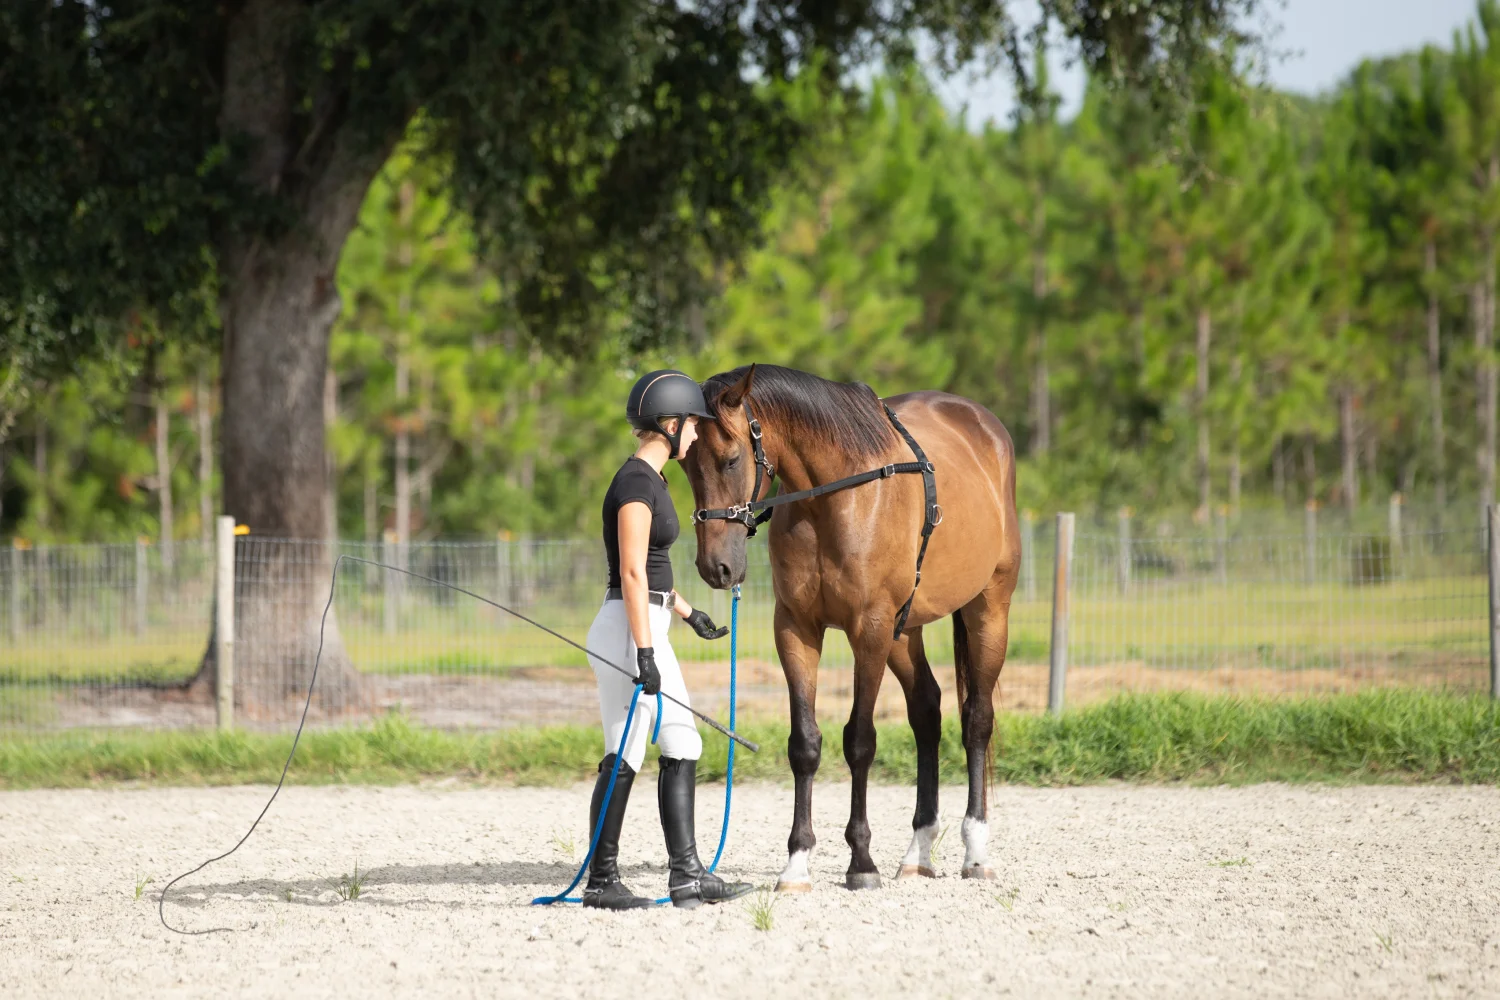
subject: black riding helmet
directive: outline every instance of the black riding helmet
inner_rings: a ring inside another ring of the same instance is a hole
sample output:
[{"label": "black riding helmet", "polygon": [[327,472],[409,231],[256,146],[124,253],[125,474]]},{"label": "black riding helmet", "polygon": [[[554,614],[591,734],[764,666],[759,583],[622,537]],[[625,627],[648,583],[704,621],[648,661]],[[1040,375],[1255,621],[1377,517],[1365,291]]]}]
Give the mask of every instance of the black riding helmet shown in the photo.
[{"label": "black riding helmet", "polygon": [[[672,457],[677,457],[682,429],[688,416],[714,419],[714,415],[708,408],[699,383],[680,371],[668,369],[650,372],[638,379],[629,396],[626,408],[627,418],[633,427],[644,430],[656,430],[668,438]],[[664,428],[665,421],[672,417],[680,418],[677,433],[669,435]]]}]

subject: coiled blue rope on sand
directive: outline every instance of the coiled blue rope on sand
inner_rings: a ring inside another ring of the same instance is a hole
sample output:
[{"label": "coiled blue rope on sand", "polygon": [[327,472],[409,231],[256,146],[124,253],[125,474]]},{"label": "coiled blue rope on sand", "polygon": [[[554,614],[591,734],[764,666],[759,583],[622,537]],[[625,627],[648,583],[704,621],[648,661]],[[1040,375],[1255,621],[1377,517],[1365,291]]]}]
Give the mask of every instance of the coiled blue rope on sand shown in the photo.
[{"label": "coiled blue rope on sand", "polygon": [[[629,737],[642,687],[638,683],[634,688],[625,724],[597,821],[591,836],[588,852],[569,885],[557,895],[536,897],[531,905],[550,905],[560,902],[581,903],[581,897],[569,897],[587,871],[597,846]],[[739,584],[732,589],[731,626],[730,635],[729,730],[735,732],[737,689],[737,612],[741,594]],[[726,775],[726,790],[720,841],[708,870],[715,873],[726,844],[732,799],[735,742],[729,740]],[[662,699],[658,692],[655,723],[650,742],[656,744],[661,725]],[[658,905],[668,903],[671,897],[663,897],[653,900]]]}]

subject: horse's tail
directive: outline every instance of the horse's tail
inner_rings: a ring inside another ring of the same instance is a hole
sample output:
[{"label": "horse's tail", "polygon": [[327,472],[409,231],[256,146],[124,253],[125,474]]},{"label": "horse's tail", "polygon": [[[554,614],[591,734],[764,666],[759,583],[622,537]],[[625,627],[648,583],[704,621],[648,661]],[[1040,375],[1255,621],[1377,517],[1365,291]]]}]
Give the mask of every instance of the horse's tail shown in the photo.
[{"label": "horse's tail", "polygon": [[[952,614],[955,673],[955,683],[960,719],[964,719],[971,690],[970,675],[972,660],[970,655],[967,628],[960,609]],[[993,771],[993,741],[985,747],[984,784],[987,790],[991,783]]]}]

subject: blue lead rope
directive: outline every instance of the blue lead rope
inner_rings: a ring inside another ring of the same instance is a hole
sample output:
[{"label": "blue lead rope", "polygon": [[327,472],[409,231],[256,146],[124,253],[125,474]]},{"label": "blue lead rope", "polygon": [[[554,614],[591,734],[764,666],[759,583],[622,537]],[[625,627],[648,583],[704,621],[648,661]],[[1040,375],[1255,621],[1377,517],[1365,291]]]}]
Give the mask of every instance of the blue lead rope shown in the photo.
[{"label": "blue lead rope", "polygon": [[[600,837],[625,751],[642,687],[638,683],[634,688],[625,725],[595,827],[592,833],[588,852],[569,885],[558,895],[535,897],[531,905],[549,905],[560,902],[581,903],[581,897],[568,897],[582,879],[588,868]],[[735,732],[736,678],[737,614],[741,586],[735,585],[732,591],[733,598],[731,614],[729,730]],[[732,797],[732,782],[735,751],[735,741],[730,739],[728,750],[725,805],[720,839],[713,861],[708,867],[709,872],[715,872],[726,844]],[[656,696],[656,717],[650,742],[656,744],[661,727],[662,699],[659,692]],[[659,905],[669,902],[670,897],[662,897],[653,901]]]}]

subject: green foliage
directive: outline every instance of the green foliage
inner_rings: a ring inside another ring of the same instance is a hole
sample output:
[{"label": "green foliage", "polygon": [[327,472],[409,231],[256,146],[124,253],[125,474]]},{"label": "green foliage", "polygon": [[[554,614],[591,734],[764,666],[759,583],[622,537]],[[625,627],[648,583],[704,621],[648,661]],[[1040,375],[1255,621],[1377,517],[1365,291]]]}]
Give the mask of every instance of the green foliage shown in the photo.
[{"label": "green foliage", "polygon": [[[1481,3],[1477,27],[1452,45],[1363,65],[1327,100],[1293,99],[1234,80],[1235,47],[1186,63],[1181,53],[1224,27],[1225,4],[1043,3],[1097,70],[1079,115],[1061,121],[1036,38],[1011,37],[995,18],[1002,5],[852,4],[835,26],[799,9],[783,31],[731,28],[721,11],[616,3],[578,27],[564,4],[515,29],[458,0],[421,15],[462,12],[471,38],[445,25],[429,44],[454,64],[426,67],[409,49],[430,26],[380,2],[321,8],[306,26],[324,56],[305,81],[363,87],[354,120],[379,133],[386,100],[411,98],[343,253],[338,282],[344,305],[331,345],[340,398],[330,437],[342,534],[378,538],[394,507],[393,438],[400,427],[412,437],[417,536],[593,533],[602,486],[632,446],[619,405],[637,373],[666,364],[703,376],[754,360],[866,381],[883,394],[935,387],[976,398],[1007,422],[1021,457],[1019,504],[1031,510],[1287,506],[1382,501],[1393,490],[1448,503],[1484,496],[1488,389],[1494,378],[1493,297],[1500,164],[1500,5]],[[149,369],[173,399],[173,493],[182,509],[205,489],[183,457],[196,440],[186,384],[210,364],[155,352],[169,311],[153,277],[131,275],[145,299],[140,343],[47,382],[8,376],[31,362],[0,360],[0,533],[58,540],[154,536],[150,451],[139,400]],[[827,87],[868,28],[870,43],[900,49],[904,31],[922,24],[960,53],[1000,36],[1027,83],[1016,121],[975,131],[945,113],[920,75],[898,65],[864,94]],[[1130,74],[1107,46],[1140,34],[1166,47],[1136,51]],[[157,28],[168,51],[182,31],[228,29],[176,19]],[[44,483],[36,472],[35,443],[46,422],[53,459]],[[752,85],[725,73],[744,59],[774,68]],[[40,30],[35,14],[12,14],[14,39]],[[410,373],[410,395],[396,398],[397,359]],[[621,55],[618,39],[648,39],[636,57]],[[1162,86],[1122,87],[1113,68]],[[133,39],[146,29],[123,19],[109,27]],[[34,286],[45,269],[14,277],[13,288]],[[669,472],[680,507],[690,505],[684,482]],[[197,524],[184,509],[176,530],[191,538]],[[497,140],[524,120],[525,142]],[[217,192],[215,166],[193,183]],[[691,43],[662,48],[658,28]],[[1165,83],[1187,103],[1164,107]],[[195,295],[219,280],[201,273]]]},{"label": "green foliage", "polygon": [[[1325,699],[1262,701],[1192,696],[1125,696],[1059,716],[1005,714],[997,717],[995,776],[1000,781],[1037,785],[1067,785],[1111,780],[1240,782],[1265,781],[1500,781],[1500,706],[1488,698],[1443,695],[1393,689]],[[597,764],[599,735],[596,727],[513,729],[484,734],[421,729],[394,715],[366,728],[309,731],[301,742],[287,780],[299,783],[391,783],[446,776],[521,784],[550,784],[585,780]],[[290,734],[181,732],[73,733],[0,743],[0,788],[67,787],[119,781],[148,781],[166,784],[230,784],[275,781],[291,744]],[[790,776],[784,753],[788,732],[786,724],[758,724],[742,731],[762,746],[759,754],[737,753],[736,777],[783,780]],[[915,781],[916,755],[911,730],[904,724],[880,725],[873,778],[906,785]],[[946,718],[940,745],[940,776],[945,783],[962,783],[968,774],[957,719]],[[727,762],[725,741],[709,739],[698,772],[709,782],[723,778]],[[822,736],[825,767],[841,758],[841,728],[829,725]]]}]

